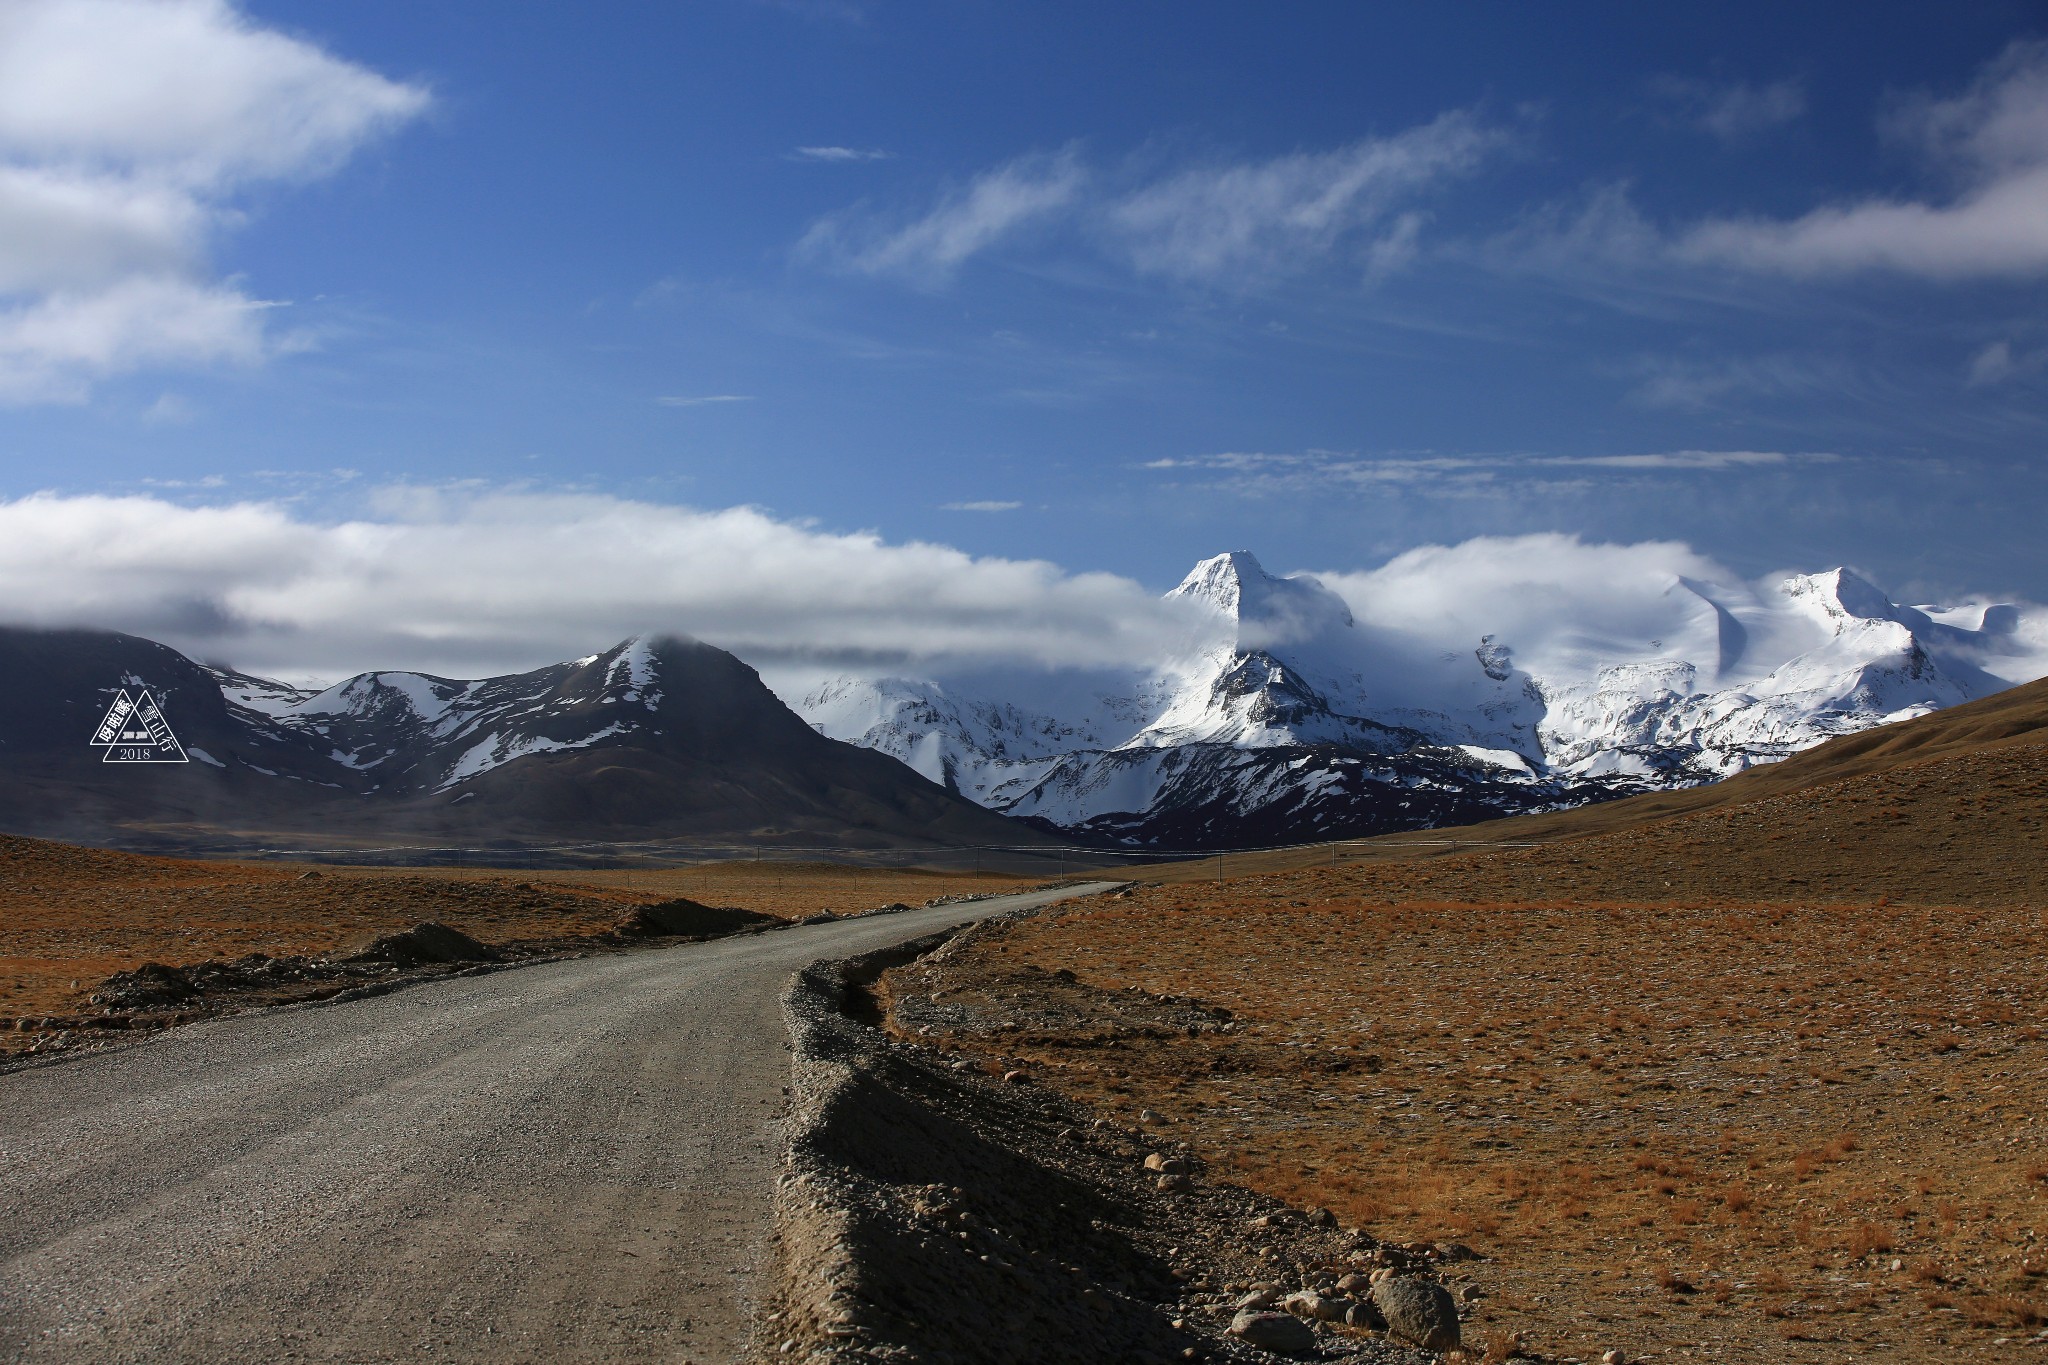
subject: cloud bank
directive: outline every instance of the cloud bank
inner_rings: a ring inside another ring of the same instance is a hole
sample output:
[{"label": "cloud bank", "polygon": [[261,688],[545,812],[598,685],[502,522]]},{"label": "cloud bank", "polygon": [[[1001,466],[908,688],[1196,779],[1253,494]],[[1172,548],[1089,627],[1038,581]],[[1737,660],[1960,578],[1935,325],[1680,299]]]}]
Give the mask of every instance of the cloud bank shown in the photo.
[{"label": "cloud bank", "polygon": [[0,402],[77,401],[96,379],[146,367],[258,362],[280,344],[265,328],[267,305],[212,275],[206,256],[211,241],[237,222],[236,192],[259,183],[310,179],[333,171],[362,145],[419,115],[430,99],[423,88],[394,82],[246,19],[224,0],[13,0],[0,6]]},{"label": "cloud bank", "polygon": [[1186,632],[1185,613],[1130,580],[1102,573],[1068,573],[1047,562],[974,557],[947,546],[826,532],[745,507],[711,511],[593,496],[399,486],[377,491],[371,516],[329,524],[311,521],[278,501],[189,506],[154,497],[36,495],[0,505],[0,617],[12,624],[84,625],[128,630],[247,669],[332,679],[369,668],[403,667],[471,677],[571,658],[645,630],[685,632],[731,650],[760,667],[788,660],[851,666],[938,656],[1084,668],[1147,660]]},{"label": "cloud bank", "polygon": [[[1178,654],[1206,628],[1200,610],[1115,574],[1070,572],[1048,562],[972,556],[944,545],[829,532],[744,507],[712,511],[591,495],[398,485],[372,491],[365,516],[316,522],[282,501],[187,504],[153,496],[36,495],[0,504],[0,622],[121,629],[260,674],[327,681],[374,668],[408,668],[456,677],[483,676],[573,658],[642,631],[682,631],[733,651],[766,672],[814,676],[822,670],[874,675],[931,668],[1147,668]],[[1359,622],[1429,649],[1466,653],[1488,632],[1510,640],[1524,665],[1566,664],[1591,645],[1645,658],[1700,623],[1701,603],[1682,589],[1686,581],[1714,586],[1718,600],[1741,602],[1761,591],[1684,543],[1593,544],[1555,534],[1484,538],[1411,550],[1376,568],[1318,575],[1349,601]]]}]

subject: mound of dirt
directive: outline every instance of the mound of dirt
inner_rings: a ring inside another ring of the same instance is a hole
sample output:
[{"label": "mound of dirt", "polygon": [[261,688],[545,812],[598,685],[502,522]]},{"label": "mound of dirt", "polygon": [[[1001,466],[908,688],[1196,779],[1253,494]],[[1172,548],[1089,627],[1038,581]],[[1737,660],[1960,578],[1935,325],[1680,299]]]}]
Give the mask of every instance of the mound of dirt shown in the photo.
[{"label": "mound of dirt", "polygon": [[111,975],[90,998],[90,1003],[121,1009],[143,1009],[180,1004],[198,995],[199,990],[183,970],[150,961],[136,969]]},{"label": "mound of dirt", "polygon": [[388,962],[401,966],[499,961],[499,952],[467,934],[436,921],[425,921],[408,930],[378,937],[364,950],[347,960]]},{"label": "mound of dirt", "polygon": [[618,923],[617,932],[627,938],[670,937],[711,938],[777,926],[784,922],[774,916],[732,907],[712,907],[684,897],[636,907]]}]

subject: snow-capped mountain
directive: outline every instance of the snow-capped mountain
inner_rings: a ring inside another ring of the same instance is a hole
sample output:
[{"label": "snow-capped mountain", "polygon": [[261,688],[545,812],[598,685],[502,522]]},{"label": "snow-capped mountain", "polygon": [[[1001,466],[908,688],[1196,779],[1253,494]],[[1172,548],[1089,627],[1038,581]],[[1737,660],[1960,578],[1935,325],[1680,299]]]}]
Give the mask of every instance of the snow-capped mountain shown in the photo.
[{"label": "snow-capped mountain", "polygon": [[[1044,839],[924,780],[886,756],[819,736],[732,654],[683,637],[637,637],[596,655],[520,674],[466,682],[394,670],[363,674],[317,692],[198,664],[155,642],[110,632],[0,628],[0,830],[144,847],[365,842],[473,846],[486,841],[511,853],[560,841],[661,841],[863,845],[1004,844]],[[191,761],[129,766],[109,764],[86,742],[121,688],[148,688]]]},{"label": "snow-capped mountain", "polygon": [[1511,635],[1487,633],[1451,649],[1426,633],[1362,621],[1345,598],[1311,576],[1274,577],[1242,550],[1203,561],[1167,596],[1198,610],[1187,646],[1152,666],[1082,688],[1017,674],[1008,692],[945,677],[835,680],[813,688],[794,704],[822,733],[881,750],[990,808],[1081,834],[1160,844],[1250,843],[1434,826],[1715,779],[1842,734],[1923,714],[2048,672],[2048,624],[2005,606],[1951,610],[1903,607],[1848,570],[1787,577],[1762,593],[1669,576],[1642,621],[1656,636],[1606,639],[1589,629],[1539,641],[1537,665],[1523,666]]},{"label": "snow-capped mountain", "polygon": [[297,690],[215,669],[232,713],[253,729],[295,739],[353,775],[360,790],[399,793],[441,792],[526,755],[644,741],[660,733],[661,692],[656,641],[640,636],[606,652],[527,673],[465,682],[394,670],[362,674],[320,692]]}]

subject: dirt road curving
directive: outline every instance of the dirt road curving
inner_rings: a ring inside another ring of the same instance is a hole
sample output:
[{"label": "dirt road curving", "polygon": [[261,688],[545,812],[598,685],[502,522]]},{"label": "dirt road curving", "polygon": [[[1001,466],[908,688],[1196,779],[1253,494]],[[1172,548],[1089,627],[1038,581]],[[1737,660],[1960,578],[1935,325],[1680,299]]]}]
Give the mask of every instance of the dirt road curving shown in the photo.
[{"label": "dirt road curving", "polygon": [[668,949],[583,959],[448,981],[348,1004],[246,1015],[175,1031],[141,1047],[0,1076],[0,1359],[32,1361],[730,1361],[741,1356],[748,1302],[769,1234],[776,1133],[789,1068],[778,998],[791,972],[808,961],[870,950],[951,924],[1100,889],[1091,885]]}]

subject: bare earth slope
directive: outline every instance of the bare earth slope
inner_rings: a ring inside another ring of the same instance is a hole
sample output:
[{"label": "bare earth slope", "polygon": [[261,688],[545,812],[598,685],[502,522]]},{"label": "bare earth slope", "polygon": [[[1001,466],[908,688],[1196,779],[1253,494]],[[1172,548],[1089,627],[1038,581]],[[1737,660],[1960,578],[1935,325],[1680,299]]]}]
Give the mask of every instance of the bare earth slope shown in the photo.
[{"label": "bare earth slope", "polygon": [[817,957],[863,951],[1016,905],[1051,901],[1072,892],[1046,892],[678,948],[568,961],[422,986],[384,999],[237,1017],[175,1031],[135,1048],[0,1076],[0,1359],[78,1362],[152,1360],[722,1361],[740,1358],[750,1283],[769,1233],[774,1131],[789,1067],[778,998],[791,971]]}]

